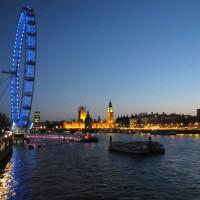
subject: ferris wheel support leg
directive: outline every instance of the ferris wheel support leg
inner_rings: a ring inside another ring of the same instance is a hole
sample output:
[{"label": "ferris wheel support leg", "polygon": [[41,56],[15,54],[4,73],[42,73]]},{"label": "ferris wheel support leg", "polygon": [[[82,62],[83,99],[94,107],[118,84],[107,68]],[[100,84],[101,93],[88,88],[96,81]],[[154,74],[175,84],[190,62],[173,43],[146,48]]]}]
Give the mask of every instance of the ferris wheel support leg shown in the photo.
[{"label": "ferris wheel support leg", "polygon": [[28,134],[28,130],[26,129],[20,129],[17,122],[13,122],[12,127],[12,131],[14,136],[23,137]]}]

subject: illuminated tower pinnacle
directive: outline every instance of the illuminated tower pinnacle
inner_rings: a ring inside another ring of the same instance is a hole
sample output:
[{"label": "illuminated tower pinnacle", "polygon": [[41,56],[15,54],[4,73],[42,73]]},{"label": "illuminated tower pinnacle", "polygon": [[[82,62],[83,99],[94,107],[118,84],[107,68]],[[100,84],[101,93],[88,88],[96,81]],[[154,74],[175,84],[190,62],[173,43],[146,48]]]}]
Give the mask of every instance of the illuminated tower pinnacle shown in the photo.
[{"label": "illuminated tower pinnacle", "polygon": [[111,102],[110,100],[107,112],[108,120],[108,124],[113,124],[114,120],[113,107]]},{"label": "illuminated tower pinnacle", "polygon": [[86,107],[84,106],[79,106],[78,111],[79,114],[78,119],[79,122],[85,122],[86,114]]}]

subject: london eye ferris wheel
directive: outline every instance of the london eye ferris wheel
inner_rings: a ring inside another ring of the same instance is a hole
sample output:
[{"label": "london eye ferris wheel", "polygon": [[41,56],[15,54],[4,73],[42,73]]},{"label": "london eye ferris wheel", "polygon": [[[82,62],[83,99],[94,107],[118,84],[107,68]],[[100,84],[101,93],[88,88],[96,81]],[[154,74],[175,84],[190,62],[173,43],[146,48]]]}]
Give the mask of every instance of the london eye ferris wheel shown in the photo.
[{"label": "london eye ferris wheel", "polygon": [[[8,73],[11,77],[11,104],[12,126],[13,131],[16,129],[23,130],[28,128],[29,118],[31,110],[33,96],[35,79],[36,55],[36,26],[35,15],[32,8],[29,6],[27,6],[22,9],[19,19],[15,38],[13,55],[12,62],[12,68],[8,71],[4,70],[3,73]],[[20,63],[22,60],[22,56],[24,56],[24,63],[23,70],[20,69]],[[20,79],[22,79],[22,87],[19,87]],[[20,73],[20,70],[23,71],[23,74]]]}]

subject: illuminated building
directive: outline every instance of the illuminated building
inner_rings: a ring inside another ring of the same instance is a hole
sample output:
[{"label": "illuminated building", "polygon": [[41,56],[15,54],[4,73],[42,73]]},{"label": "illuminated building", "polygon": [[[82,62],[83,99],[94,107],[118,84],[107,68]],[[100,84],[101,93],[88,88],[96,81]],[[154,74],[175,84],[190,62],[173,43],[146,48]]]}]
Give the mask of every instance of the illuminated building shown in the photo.
[{"label": "illuminated building", "polygon": [[78,117],[78,122],[85,122],[86,116],[86,106],[79,106],[78,111],[79,116]]},{"label": "illuminated building", "polygon": [[198,126],[198,118],[200,123],[200,109],[198,109],[197,112],[197,117],[195,116],[180,114],[171,113],[173,114],[167,114],[163,112],[162,114],[156,113],[146,114],[148,113],[141,113],[133,115],[130,116],[132,117],[124,116],[118,117],[116,120],[117,127],[120,128],[129,128],[133,129],[137,128],[146,129],[182,129],[180,128],[189,129],[196,129]]},{"label": "illuminated building", "polygon": [[68,122],[64,121],[63,124],[63,128],[66,129],[81,129],[85,128],[86,111],[86,106],[79,106],[78,109],[78,121],[75,120],[75,119],[70,122]]},{"label": "illuminated building", "polygon": [[107,110],[107,121],[101,121],[99,116],[99,120],[97,121],[91,119],[93,118],[90,118],[89,111],[88,111],[86,115],[86,107],[80,106],[78,109],[78,114],[79,112],[78,118],[78,122],[77,122],[74,120],[73,120],[70,122],[63,121],[63,128],[66,129],[75,129],[92,128],[98,129],[107,128],[115,128],[116,126],[114,122],[114,110],[111,102],[110,100]]},{"label": "illuminated building", "polygon": [[113,109],[111,101],[110,100],[109,105],[107,110],[108,124],[113,124],[114,120],[113,115]]},{"label": "illuminated building", "polygon": [[64,120],[63,124],[63,128],[66,129],[81,129],[85,128],[85,123],[83,122],[77,122],[74,120],[70,122],[65,122]]},{"label": "illuminated building", "polygon": [[107,123],[106,121],[102,121],[98,120],[97,122],[93,122],[92,124],[92,128],[98,128],[96,129],[100,128],[102,129],[103,128],[115,128],[116,126],[116,124],[114,122],[114,109],[110,100],[109,105],[107,109]]},{"label": "illuminated building", "polygon": [[40,126],[40,112],[38,111],[37,110],[34,114],[34,124],[35,122],[34,126],[36,127]]}]

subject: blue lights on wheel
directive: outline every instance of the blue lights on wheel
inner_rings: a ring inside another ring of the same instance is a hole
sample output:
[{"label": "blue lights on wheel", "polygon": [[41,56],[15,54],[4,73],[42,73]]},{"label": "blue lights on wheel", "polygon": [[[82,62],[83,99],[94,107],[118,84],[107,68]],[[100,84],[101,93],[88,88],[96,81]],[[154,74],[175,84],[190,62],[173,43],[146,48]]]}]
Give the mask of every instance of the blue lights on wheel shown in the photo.
[{"label": "blue lights on wheel", "polygon": [[[12,74],[11,89],[11,104],[12,124],[16,127],[20,129],[26,129],[28,126],[29,119],[31,108],[33,95],[35,78],[36,56],[36,25],[35,16],[33,10],[30,6],[27,6],[22,9],[18,23],[15,40],[14,47],[12,63],[12,68],[10,73]],[[24,41],[25,50],[24,54],[25,58],[24,68],[23,81],[21,101],[19,105],[19,94],[21,94],[19,90],[20,62],[22,54],[22,47]]]}]

